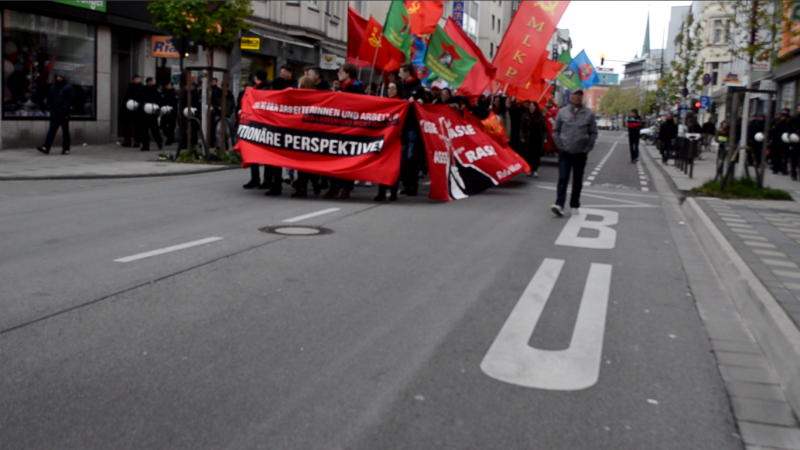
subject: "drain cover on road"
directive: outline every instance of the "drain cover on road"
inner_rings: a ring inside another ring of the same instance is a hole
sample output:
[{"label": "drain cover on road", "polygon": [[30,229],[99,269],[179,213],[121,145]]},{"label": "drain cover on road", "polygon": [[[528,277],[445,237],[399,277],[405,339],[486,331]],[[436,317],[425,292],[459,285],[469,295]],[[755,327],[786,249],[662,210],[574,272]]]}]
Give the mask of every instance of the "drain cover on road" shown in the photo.
[{"label": "drain cover on road", "polygon": [[332,230],[320,227],[304,226],[275,226],[262,228],[259,230],[266,233],[291,236],[308,236],[328,234],[332,233]]}]

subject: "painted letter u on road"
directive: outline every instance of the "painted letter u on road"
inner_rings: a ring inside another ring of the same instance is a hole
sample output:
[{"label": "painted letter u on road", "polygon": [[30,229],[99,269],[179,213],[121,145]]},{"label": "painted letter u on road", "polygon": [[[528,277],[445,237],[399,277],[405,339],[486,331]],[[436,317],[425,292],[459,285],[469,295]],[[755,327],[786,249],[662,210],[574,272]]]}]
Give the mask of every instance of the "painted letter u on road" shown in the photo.
[{"label": "painted letter u on road", "polygon": [[540,266],[485,356],[480,366],[484,373],[497,380],[525,387],[550,390],[567,391],[586,389],[598,383],[612,269],[612,265],[592,263],[590,268],[569,347],[561,351],[543,350],[531,347],[528,343],[564,265],[564,260],[545,259]]}]

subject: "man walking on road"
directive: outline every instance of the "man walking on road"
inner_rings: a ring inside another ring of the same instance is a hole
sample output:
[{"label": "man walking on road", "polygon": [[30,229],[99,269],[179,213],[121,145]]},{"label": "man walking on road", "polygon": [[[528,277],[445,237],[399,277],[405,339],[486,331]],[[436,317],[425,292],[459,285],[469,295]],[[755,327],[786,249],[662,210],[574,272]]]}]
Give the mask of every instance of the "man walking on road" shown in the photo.
[{"label": "man walking on road", "polygon": [[73,87],[68,83],[62,74],[57,74],[55,78],[55,83],[51,86],[49,95],[47,99],[47,103],[50,115],[50,121],[49,128],[44,146],[36,148],[43,153],[48,154],[59,127],[62,129],[62,154],[66,155],[70,153],[70,142],[69,121],[72,103],[75,101],[75,95]]},{"label": "man walking on road", "polygon": [[629,134],[629,141],[631,160],[632,163],[638,162],[639,158],[639,149],[640,131],[642,126],[642,122],[637,109],[631,109],[631,115],[627,122],[627,126]]},{"label": "man walking on road", "polygon": [[588,154],[594,147],[598,134],[595,116],[594,112],[583,106],[583,90],[578,90],[568,96],[570,104],[559,110],[553,130],[553,136],[556,146],[559,150],[559,177],[556,203],[551,207],[551,211],[559,217],[563,216],[563,210],[565,205],[567,186],[572,171],[573,184],[570,202],[572,214],[577,214],[580,206],[580,195],[583,183],[583,176]]}]

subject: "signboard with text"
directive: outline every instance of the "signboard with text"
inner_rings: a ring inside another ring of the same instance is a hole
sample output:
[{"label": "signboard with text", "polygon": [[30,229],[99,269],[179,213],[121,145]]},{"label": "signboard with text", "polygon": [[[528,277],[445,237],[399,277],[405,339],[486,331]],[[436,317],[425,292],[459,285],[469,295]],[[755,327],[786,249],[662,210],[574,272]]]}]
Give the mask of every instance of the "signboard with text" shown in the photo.
[{"label": "signboard with text", "polygon": [[83,9],[87,9],[98,12],[106,13],[106,1],[96,1],[58,0],[52,0],[53,2],[67,5]]},{"label": "signboard with text", "polygon": [[463,27],[464,11],[464,1],[453,1],[453,9],[452,18],[459,26]]},{"label": "signboard with text", "polygon": [[260,38],[246,37],[241,37],[240,48],[244,50],[260,50]]},{"label": "signboard with text", "polygon": [[180,58],[180,54],[172,42],[172,36],[153,36],[152,39],[151,52],[151,56],[157,58]]}]

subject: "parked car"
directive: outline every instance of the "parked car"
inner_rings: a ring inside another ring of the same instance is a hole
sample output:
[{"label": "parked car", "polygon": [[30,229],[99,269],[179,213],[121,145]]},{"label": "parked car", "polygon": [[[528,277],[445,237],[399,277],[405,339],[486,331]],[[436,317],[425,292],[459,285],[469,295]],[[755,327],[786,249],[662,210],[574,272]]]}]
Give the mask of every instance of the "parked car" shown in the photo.
[{"label": "parked car", "polygon": [[644,139],[645,141],[650,143],[654,142],[658,134],[658,127],[653,126],[642,129],[640,132],[640,139]]},{"label": "parked car", "polygon": [[610,130],[612,124],[610,119],[608,118],[598,118],[597,121],[597,128],[603,130]]}]

